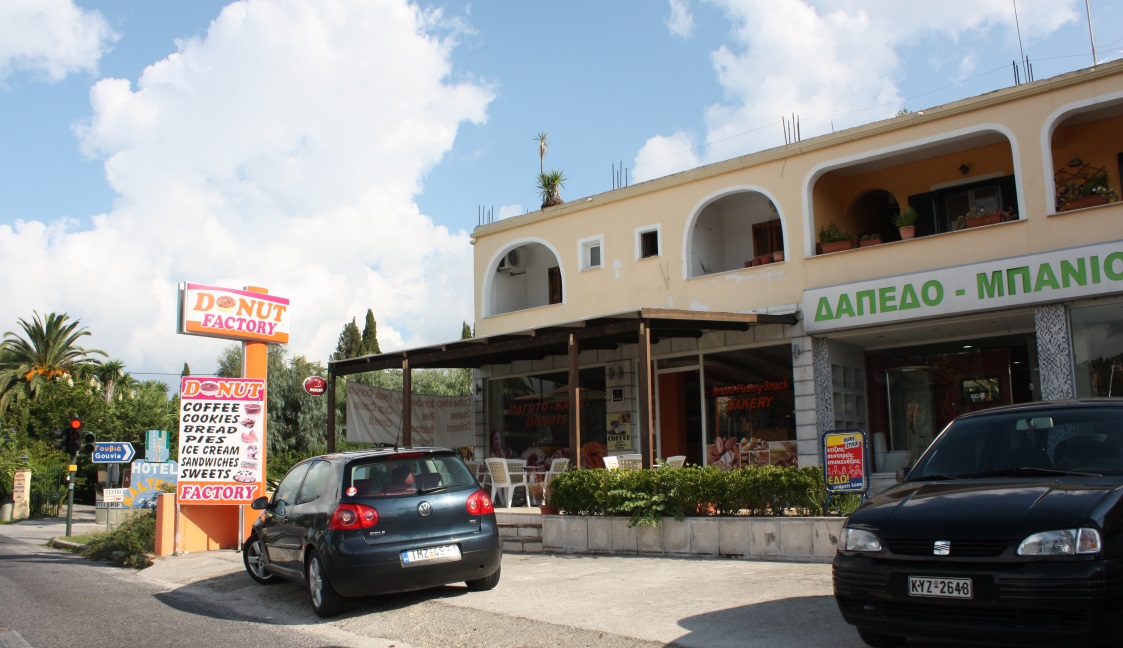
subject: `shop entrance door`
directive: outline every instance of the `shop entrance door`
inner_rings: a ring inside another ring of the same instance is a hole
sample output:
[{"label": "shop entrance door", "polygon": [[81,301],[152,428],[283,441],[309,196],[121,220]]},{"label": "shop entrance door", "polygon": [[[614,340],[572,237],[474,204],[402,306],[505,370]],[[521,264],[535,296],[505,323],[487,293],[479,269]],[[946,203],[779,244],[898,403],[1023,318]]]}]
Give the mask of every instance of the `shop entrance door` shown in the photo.
[{"label": "shop entrance door", "polygon": [[887,468],[894,469],[912,464],[932,441],[936,433],[936,391],[938,387],[936,378],[926,366],[892,368],[887,371],[887,379],[891,441]]},{"label": "shop entrance door", "polygon": [[698,367],[677,369],[658,373],[656,419],[659,443],[657,450],[658,457],[663,458],[684,454],[688,463],[699,465],[703,464],[703,435],[704,425],[701,395],[701,373]]}]

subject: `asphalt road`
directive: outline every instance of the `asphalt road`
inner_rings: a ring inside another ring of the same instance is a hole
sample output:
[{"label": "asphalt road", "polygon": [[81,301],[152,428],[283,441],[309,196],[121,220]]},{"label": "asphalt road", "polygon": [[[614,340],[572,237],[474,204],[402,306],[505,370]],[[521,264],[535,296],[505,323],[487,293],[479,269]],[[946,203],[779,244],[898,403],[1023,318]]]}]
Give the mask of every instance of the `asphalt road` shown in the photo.
[{"label": "asphalt road", "polygon": [[[770,648],[816,647],[851,648],[863,646],[854,629],[843,622],[831,596],[830,565],[735,560],[509,554],[504,557],[502,581],[494,591],[470,593],[462,584],[407,594],[351,600],[340,617],[322,621],[311,612],[304,589],[289,583],[261,587],[244,574],[238,552],[220,551],[160,558],[154,566],[140,571],[118,568],[40,546],[52,529],[33,530],[27,523],[0,526],[0,648],[115,647],[129,645],[222,647],[249,643],[273,646],[350,646],[366,648],[522,648],[563,646],[609,648],[672,646],[703,648],[762,646]],[[918,648],[938,644],[909,642]]]}]

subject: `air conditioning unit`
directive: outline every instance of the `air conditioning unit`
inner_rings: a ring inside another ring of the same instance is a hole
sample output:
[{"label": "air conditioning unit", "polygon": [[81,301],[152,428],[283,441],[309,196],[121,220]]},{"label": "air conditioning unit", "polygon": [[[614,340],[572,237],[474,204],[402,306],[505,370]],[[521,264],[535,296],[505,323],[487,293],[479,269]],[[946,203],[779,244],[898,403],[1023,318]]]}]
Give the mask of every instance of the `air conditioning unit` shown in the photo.
[{"label": "air conditioning unit", "polygon": [[522,265],[522,260],[519,251],[516,249],[508,252],[500,261],[496,272],[504,272],[514,274],[520,274],[524,271]]}]

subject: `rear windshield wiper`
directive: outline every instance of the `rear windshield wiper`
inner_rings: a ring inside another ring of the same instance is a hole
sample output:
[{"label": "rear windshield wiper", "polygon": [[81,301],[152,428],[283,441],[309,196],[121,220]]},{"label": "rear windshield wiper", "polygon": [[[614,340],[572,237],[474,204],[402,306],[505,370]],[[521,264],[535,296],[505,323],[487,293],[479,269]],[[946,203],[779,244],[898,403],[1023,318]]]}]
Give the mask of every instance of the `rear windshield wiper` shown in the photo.
[{"label": "rear windshield wiper", "polygon": [[1102,476],[1102,473],[1090,472],[1061,470],[1036,467],[1020,467],[998,470],[987,471],[979,474],[980,477],[999,476],[1045,475],[1056,476],[1074,475],[1079,476]]},{"label": "rear windshield wiper", "polygon": [[458,485],[441,485],[430,488],[425,489],[421,489],[417,492],[420,495],[443,491],[447,490]]}]

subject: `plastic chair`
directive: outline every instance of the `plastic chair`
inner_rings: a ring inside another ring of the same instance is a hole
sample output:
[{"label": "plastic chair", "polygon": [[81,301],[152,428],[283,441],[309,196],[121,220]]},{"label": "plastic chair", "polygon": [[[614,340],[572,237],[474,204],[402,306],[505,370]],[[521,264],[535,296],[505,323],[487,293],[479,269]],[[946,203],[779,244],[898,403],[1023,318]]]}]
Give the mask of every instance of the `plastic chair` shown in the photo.
[{"label": "plastic chair", "polygon": [[504,500],[506,507],[510,508],[512,505],[514,493],[518,488],[523,488],[525,496],[525,506],[530,508],[530,497],[525,472],[512,473],[508,466],[508,460],[501,458],[487,458],[486,463],[490,475],[492,500],[497,502],[496,492],[500,490],[505,496]]},{"label": "plastic chair", "polygon": [[553,477],[566,471],[570,460],[567,458],[556,458],[551,461],[549,470],[543,474],[543,487],[547,486]]},{"label": "plastic chair", "polygon": [[667,457],[665,461],[665,466],[671,468],[679,468],[684,466],[686,458],[684,455],[674,455],[676,456]]},{"label": "plastic chair", "polygon": [[620,467],[620,460],[618,456],[613,456],[609,455],[604,457],[603,460],[606,469],[616,469]]},{"label": "plastic chair", "polygon": [[638,470],[642,469],[642,459],[637,455],[633,456],[629,455],[620,456],[619,467],[626,470]]}]

